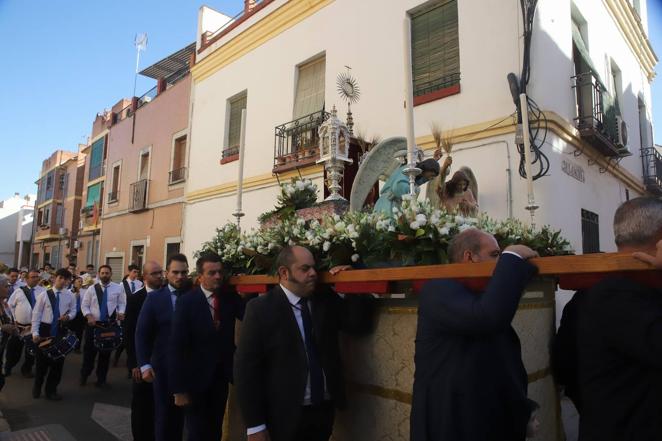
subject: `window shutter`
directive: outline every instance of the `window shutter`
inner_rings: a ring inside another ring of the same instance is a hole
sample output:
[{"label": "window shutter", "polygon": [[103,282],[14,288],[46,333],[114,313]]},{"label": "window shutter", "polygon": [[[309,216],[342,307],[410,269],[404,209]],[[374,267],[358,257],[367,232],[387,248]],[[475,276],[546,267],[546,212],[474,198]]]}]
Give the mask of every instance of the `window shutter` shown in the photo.
[{"label": "window shutter", "polygon": [[459,83],[460,75],[458,26],[457,0],[453,0],[443,3],[438,3],[412,16],[412,63],[414,90],[414,95],[421,95],[454,85]]},{"label": "window shutter", "polygon": [[325,58],[322,57],[299,67],[296,94],[293,115],[295,119],[317,112],[321,111],[324,105],[325,73]]},{"label": "window shutter", "polygon": [[230,102],[230,117],[228,135],[228,142],[227,149],[239,147],[241,126],[241,111],[247,107],[247,97],[245,93],[243,95],[235,99]]}]

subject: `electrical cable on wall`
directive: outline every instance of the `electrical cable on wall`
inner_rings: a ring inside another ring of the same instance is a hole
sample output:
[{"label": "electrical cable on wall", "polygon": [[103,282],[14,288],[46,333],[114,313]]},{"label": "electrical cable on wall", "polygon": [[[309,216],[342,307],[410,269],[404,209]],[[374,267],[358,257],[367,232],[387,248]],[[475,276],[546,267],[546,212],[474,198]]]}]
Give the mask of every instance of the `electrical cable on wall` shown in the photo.
[{"label": "electrical cable on wall", "polygon": [[[517,108],[518,120],[518,126],[522,128],[522,110],[520,106],[518,97],[522,93],[526,94],[531,72],[531,41],[533,30],[535,11],[538,0],[520,0],[524,30],[523,37],[523,54],[522,69],[519,81],[513,72],[507,76],[513,100]],[[532,172],[532,179],[536,180],[546,175],[549,170],[549,158],[543,153],[542,148],[546,140],[548,127],[548,122],[544,114],[535,101],[527,95],[527,102],[529,121],[529,131],[531,158],[531,165],[536,171]],[[519,167],[520,177],[527,178],[524,147],[523,141],[518,141],[517,148],[520,156]]]}]

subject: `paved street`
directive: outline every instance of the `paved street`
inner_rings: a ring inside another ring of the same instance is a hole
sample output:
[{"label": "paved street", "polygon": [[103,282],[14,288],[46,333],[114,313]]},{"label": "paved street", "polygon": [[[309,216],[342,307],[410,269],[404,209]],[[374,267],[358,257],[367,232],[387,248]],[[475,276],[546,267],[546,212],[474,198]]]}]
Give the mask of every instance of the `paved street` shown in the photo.
[{"label": "paved street", "polygon": [[[131,395],[131,382],[126,378],[125,357],[122,357],[118,368],[111,367],[108,378],[111,388],[103,391],[94,387],[94,374],[90,377],[88,385],[84,387],[79,387],[79,373],[83,355],[71,353],[65,361],[63,379],[58,390],[64,399],[59,402],[48,401],[43,398],[34,400],[31,395],[33,380],[24,378],[19,374],[15,373],[7,379],[6,385],[0,394],[0,408],[13,431],[36,428],[48,425],[63,426],[57,430],[50,430],[52,441],[70,440],[66,435],[66,431],[77,441],[103,441],[130,440],[129,408]],[[6,438],[3,435],[0,439],[24,439],[22,438]]]}]

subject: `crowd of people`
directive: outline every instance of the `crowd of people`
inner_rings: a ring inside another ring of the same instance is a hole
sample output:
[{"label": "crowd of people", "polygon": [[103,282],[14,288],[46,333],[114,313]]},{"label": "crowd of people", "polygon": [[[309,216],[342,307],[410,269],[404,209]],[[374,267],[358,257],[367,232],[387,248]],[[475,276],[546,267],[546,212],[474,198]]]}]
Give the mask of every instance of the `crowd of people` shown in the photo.
[{"label": "crowd of people", "polygon": [[[372,296],[342,296],[319,284],[315,258],[307,248],[289,245],[281,251],[276,261],[279,283],[265,295],[244,299],[225,282],[223,264],[216,254],[204,254],[195,261],[195,277],[190,277],[188,259],[180,253],[169,257],[164,271],[158,262],[148,261],[141,268],[131,265],[122,283],[112,283],[112,269],[106,265],[77,274],[75,268],[10,271],[0,278],[0,303],[5,361],[2,373],[8,377],[22,358],[21,375],[34,378],[33,397],[54,400],[63,398],[56,391],[62,375],[63,359],[53,360],[34,347],[45,339],[74,333],[82,343],[81,387],[94,371],[98,388],[107,387],[107,375],[112,352],[95,344],[95,328],[121,322],[124,347],[115,347],[115,355],[126,349],[128,373],[132,381],[131,424],[134,441],[181,441],[185,427],[190,441],[221,440],[229,383],[233,383],[249,441],[329,441],[336,411],[347,405],[338,333],[370,333],[375,302]],[[497,262],[488,286],[480,293],[455,280],[428,281],[420,290],[410,433],[411,441],[521,441],[536,434],[540,424],[537,418],[539,404],[528,398],[527,375],[522,362],[520,341],[511,324],[526,285],[538,271],[530,259],[538,255],[525,245],[511,245],[502,251],[493,236],[477,229],[467,229],[453,238],[448,250],[451,263]],[[659,271],[616,274],[577,294],[565,310],[552,350],[554,375],[581,412],[580,441],[662,440],[662,388],[660,380],[662,365],[662,278]],[[662,270],[662,200],[638,197],[621,205],[614,216],[614,230],[618,249]],[[241,333],[235,353],[235,324],[242,320]],[[332,273],[352,268],[335,267]]]}]

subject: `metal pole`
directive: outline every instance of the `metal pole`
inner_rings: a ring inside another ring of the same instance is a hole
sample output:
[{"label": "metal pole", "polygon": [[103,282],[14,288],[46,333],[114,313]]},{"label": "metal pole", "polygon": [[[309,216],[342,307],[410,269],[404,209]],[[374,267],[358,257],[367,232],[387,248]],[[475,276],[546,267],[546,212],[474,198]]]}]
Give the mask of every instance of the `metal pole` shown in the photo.
[{"label": "metal pole", "polygon": [[527,198],[528,202],[525,208],[530,212],[531,220],[531,225],[535,226],[534,212],[539,207],[536,203],[534,194],[532,173],[531,170],[530,146],[528,108],[528,100],[526,94],[523,93],[519,95],[520,101],[520,106],[522,117],[522,126],[524,147],[525,167],[527,186]]},{"label": "metal pole", "polygon": [[237,196],[237,204],[235,213],[233,214],[236,218],[237,226],[240,231],[240,221],[244,214],[242,210],[243,184],[244,161],[246,129],[246,109],[242,109],[241,117],[240,134],[239,154],[238,169]]},{"label": "metal pole", "polygon": [[415,179],[422,171],[416,167],[415,157],[416,145],[414,127],[413,96],[412,62],[411,55],[411,20],[407,13],[403,25],[403,38],[404,48],[403,52],[405,107],[406,115],[407,145],[408,161],[407,166],[403,171],[409,178],[410,197],[416,197],[416,190]]}]

